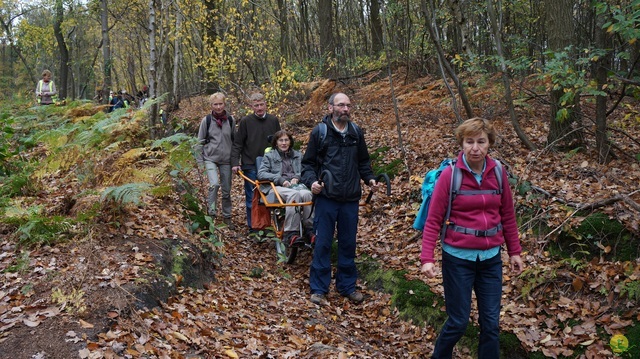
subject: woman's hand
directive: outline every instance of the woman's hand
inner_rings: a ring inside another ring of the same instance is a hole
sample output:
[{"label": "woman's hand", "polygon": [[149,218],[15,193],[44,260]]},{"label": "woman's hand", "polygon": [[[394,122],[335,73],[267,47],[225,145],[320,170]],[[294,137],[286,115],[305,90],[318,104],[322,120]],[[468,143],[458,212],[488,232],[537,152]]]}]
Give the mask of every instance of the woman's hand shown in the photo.
[{"label": "woman's hand", "polygon": [[299,180],[296,178],[294,178],[290,180],[285,180],[282,185],[284,187],[290,187],[299,183]]},{"label": "woman's hand", "polygon": [[433,263],[424,263],[421,268],[421,272],[426,273],[429,278],[434,278],[436,274],[435,271],[435,264]]}]

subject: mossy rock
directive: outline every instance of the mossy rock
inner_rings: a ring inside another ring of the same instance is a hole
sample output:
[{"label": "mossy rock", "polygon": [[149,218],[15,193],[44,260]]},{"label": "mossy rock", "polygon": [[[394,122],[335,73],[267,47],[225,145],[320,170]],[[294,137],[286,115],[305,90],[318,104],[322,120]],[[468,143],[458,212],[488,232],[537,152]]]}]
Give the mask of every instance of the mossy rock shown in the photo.
[{"label": "mossy rock", "polygon": [[446,314],[441,309],[444,304],[444,300],[430,290],[429,286],[420,280],[406,280],[404,271],[386,270],[379,265],[374,259],[366,259],[358,265],[358,269],[362,278],[367,282],[368,287],[391,294],[391,298],[392,306],[398,310],[400,318],[411,321],[417,325],[423,325],[427,324],[440,328],[446,319]]},{"label": "mossy rock", "polygon": [[[594,213],[587,216],[578,227],[562,231],[551,249],[555,252],[563,257],[574,257],[588,259],[596,255],[602,255],[605,259],[613,261],[627,261],[637,259],[640,255],[640,246],[637,245],[638,239],[619,222],[615,220],[609,219],[607,215],[603,213]],[[607,251],[602,249],[607,247]]]},{"label": "mossy rock", "polygon": [[[398,312],[400,318],[421,326],[427,325],[432,326],[438,333],[448,317],[442,309],[444,305],[444,299],[431,291],[430,287],[425,283],[419,280],[407,280],[405,276],[406,271],[386,270],[375,260],[370,258],[366,258],[357,264],[360,275],[367,283],[368,288],[391,294],[391,304]],[[529,354],[525,351],[517,337],[511,333],[500,333],[501,358],[513,359],[530,358]],[[470,322],[465,333],[459,342],[459,346],[467,348],[473,356],[477,355],[479,327]]]},{"label": "mossy rock", "polygon": [[625,352],[620,354],[622,358],[640,358],[640,322],[634,320],[634,325],[630,327],[626,328],[626,333],[624,334],[627,338],[629,342],[629,349]]}]

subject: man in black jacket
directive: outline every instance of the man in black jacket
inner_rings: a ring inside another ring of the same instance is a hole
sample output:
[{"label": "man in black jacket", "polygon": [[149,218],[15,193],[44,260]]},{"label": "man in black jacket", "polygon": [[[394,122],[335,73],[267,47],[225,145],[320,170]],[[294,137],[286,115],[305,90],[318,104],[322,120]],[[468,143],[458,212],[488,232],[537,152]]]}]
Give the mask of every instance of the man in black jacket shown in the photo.
[{"label": "man in black jacket", "polygon": [[[250,115],[243,117],[239,123],[235,136],[231,154],[231,161],[232,169],[235,174],[240,168],[246,176],[254,181],[257,177],[256,158],[263,155],[266,148],[270,145],[268,137],[281,130],[279,119],[275,116],[267,113],[266,101],[263,94],[259,93],[254,93],[249,98],[254,113]],[[253,185],[249,182],[245,180],[244,187],[245,191],[247,223],[250,232],[252,230],[251,221],[251,212],[253,193]]]},{"label": "man in black jacket", "polygon": [[[324,117],[321,124],[315,127],[312,131],[306,151],[302,161],[302,181],[316,196],[314,217],[316,236],[313,258],[310,270],[311,303],[324,304],[331,280],[331,249],[335,231],[337,225],[338,259],[336,277],[336,288],[339,294],[356,303],[362,302],[364,296],[356,290],[357,272],[355,261],[359,202],[362,196],[361,179],[375,190],[377,184],[370,162],[370,158],[362,131],[350,121],[351,101],[345,93],[335,93],[329,99],[328,109],[331,113]],[[322,181],[318,180],[323,173]]]}]

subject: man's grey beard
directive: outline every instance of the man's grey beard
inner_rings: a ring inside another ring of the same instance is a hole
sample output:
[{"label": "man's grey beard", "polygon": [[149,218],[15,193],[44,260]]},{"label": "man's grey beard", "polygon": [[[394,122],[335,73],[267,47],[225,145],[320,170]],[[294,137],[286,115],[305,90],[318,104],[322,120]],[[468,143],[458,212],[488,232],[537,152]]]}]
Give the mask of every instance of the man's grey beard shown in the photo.
[{"label": "man's grey beard", "polygon": [[350,120],[350,115],[348,114],[343,114],[341,115],[336,116],[338,117],[334,117],[334,120],[339,123],[342,122],[346,122]]}]

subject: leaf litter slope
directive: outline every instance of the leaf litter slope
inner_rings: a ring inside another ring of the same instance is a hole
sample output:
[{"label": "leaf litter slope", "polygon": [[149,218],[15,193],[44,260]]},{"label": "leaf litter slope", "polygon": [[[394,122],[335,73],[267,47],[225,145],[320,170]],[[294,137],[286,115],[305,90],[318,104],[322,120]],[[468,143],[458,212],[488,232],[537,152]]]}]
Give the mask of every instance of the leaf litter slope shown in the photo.
[{"label": "leaf litter slope", "polygon": [[[335,353],[335,357],[354,355],[358,357],[420,357],[430,352],[435,333],[429,328],[422,329],[398,320],[388,307],[389,296],[366,290],[368,297],[363,306],[352,306],[331,292],[329,307],[319,309],[308,302],[308,257],[300,257],[296,266],[286,267],[276,264],[271,243],[257,243],[238,236],[227,241],[223,263],[217,273],[219,280],[206,291],[194,296],[214,309],[199,309],[211,314],[197,320],[182,340],[193,346],[192,340],[213,340],[202,346],[215,355],[262,355],[316,357],[318,350]],[[503,329],[516,334],[526,348],[553,357],[560,355],[573,356],[576,348],[586,351],[587,357],[604,357],[612,355],[607,345],[609,336],[627,328],[637,314],[632,309],[632,302],[616,294],[628,278],[637,278],[640,270],[637,262],[611,263],[601,260],[593,261],[578,270],[551,259],[538,239],[525,232],[523,236],[524,256],[531,271],[518,279],[505,274]],[[543,150],[530,152],[522,148],[505,117],[492,115],[501,100],[492,89],[478,89],[475,96],[489,105],[478,110],[481,116],[495,118],[501,136],[494,155],[503,159],[517,175],[563,197],[566,202],[587,203],[595,199],[606,198],[640,178],[637,165],[632,164],[624,177],[618,176],[579,153],[569,160],[558,154]],[[359,251],[379,259],[388,267],[408,271],[407,278],[426,280],[418,273],[420,245],[410,228],[417,202],[406,200],[419,186],[405,172],[393,180],[393,195],[389,198],[377,194],[374,205],[361,208]],[[457,148],[452,135],[455,123],[450,114],[448,98],[437,81],[420,79],[397,89],[403,123],[402,133],[407,153],[406,161],[418,178],[446,156],[455,155]],[[401,157],[387,82],[381,81],[371,84],[361,84],[352,96],[355,104],[354,119],[366,130],[369,148],[390,147],[383,157],[388,160]],[[519,109],[526,120],[525,128],[539,146],[544,148],[546,110],[533,104]],[[170,311],[181,322],[198,310],[179,309],[193,306],[191,294],[177,298],[156,315]],[[547,206],[549,226],[559,226],[567,218],[566,209],[549,200],[540,205]],[[320,119],[322,102],[303,106],[298,118],[309,123]],[[622,206],[606,209],[615,216],[630,218],[632,208]],[[197,328],[208,327],[211,317],[218,323],[210,336],[200,336]],[[427,281],[435,291],[441,293],[439,278]],[[597,181],[585,175],[585,168],[602,175]],[[608,165],[612,169],[629,167],[624,160]],[[242,195],[233,194],[237,210],[242,208]],[[350,90],[321,85],[316,91]],[[258,267],[263,269],[261,278],[249,276]],[[306,139],[309,128],[303,128],[297,138]],[[518,202],[527,203],[526,197],[517,196]],[[633,220],[627,220],[630,229],[637,225]],[[545,277],[539,273],[555,273],[553,277]],[[313,93],[312,98],[327,98]],[[236,182],[234,191],[241,187]]]},{"label": "leaf litter slope", "polygon": [[[60,347],[49,352],[62,353],[63,339],[75,341],[81,357],[114,357],[118,355],[172,357],[360,357],[421,357],[429,354],[436,334],[431,327],[421,328],[400,320],[390,307],[388,295],[367,289],[365,282],[358,283],[367,296],[363,304],[354,306],[331,291],[328,307],[319,308],[308,301],[308,268],[311,258],[306,252],[291,266],[277,264],[272,242],[258,242],[242,235],[244,210],[241,180],[234,178],[233,189],[235,232],[221,230],[223,258],[215,267],[215,280],[205,289],[180,288],[180,293],[158,308],[137,311],[130,317],[102,309],[104,314],[85,317],[84,323],[73,316],[55,312],[54,318],[63,320],[67,325],[59,328]],[[623,284],[640,275],[638,262],[614,263],[597,258],[577,269],[550,258],[542,240],[525,231],[523,235],[524,257],[530,272],[514,279],[505,271],[502,329],[516,334],[526,348],[553,357],[560,355],[572,356],[576,348],[586,351],[587,357],[610,357],[608,338],[615,333],[624,331],[637,316],[632,302],[619,294]],[[389,197],[377,194],[372,205],[361,208],[358,250],[381,261],[388,268],[407,270],[407,279],[424,279],[438,294],[442,291],[439,278],[427,280],[419,272],[420,245],[411,226],[419,199],[414,197],[420,185],[415,181],[444,157],[454,155],[457,149],[452,133],[455,125],[446,91],[439,81],[426,78],[403,84],[403,76],[398,74],[396,81],[406,158],[413,175],[403,172],[393,180],[393,194]],[[570,159],[548,151],[529,152],[521,147],[504,114],[493,114],[501,108],[498,90],[476,88],[473,98],[478,99],[478,115],[495,119],[501,136],[494,155],[503,159],[518,176],[571,203],[589,203],[596,199],[606,199],[639,181],[638,166],[619,159],[605,167],[597,164],[580,152]],[[384,161],[401,157],[387,80],[352,84],[342,88],[325,83],[310,98],[324,99],[326,94],[337,89],[347,91],[356,105],[353,117],[366,131],[367,142],[371,149],[388,146]],[[102,243],[115,240],[99,236],[98,248],[107,248],[104,258],[117,257],[119,251],[128,251],[123,261],[110,260],[100,264],[116,274],[126,262],[147,258],[142,254],[134,255],[131,248],[143,248],[134,241],[176,237],[198,240],[185,232],[181,212],[176,203],[152,205],[133,217],[138,219],[117,231],[129,246]],[[311,124],[320,118],[324,103],[286,103],[274,113],[296,113],[302,125],[292,126],[297,138],[306,141]],[[542,148],[547,130],[545,108],[531,104],[517,108],[528,135]],[[567,208],[550,199],[540,203],[552,228],[568,220],[577,223],[580,218],[567,218]],[[637,229],[637,216],[632,207],[618,203],[604,208],[611,216],[622,218],[629,228]],[[55,310],[48,288],[30,293],[22,309],[33,311],[38,305]],[[40,262],[51,263],[51,257],[75,261],[71,245],[36,253]],[[13,284],[1,290],[5,318],[20,298],[15,294],[19,279],[11,278]],[[88,273],[85,288],[91,288],[92,298],[99,298],[102,273]],[[18,330],[35,335],[45,326],[29,327],[34,321],[23,321],[2,332]],[[625,129],[638,138],[638,124],[623,123]],[[3,254],[3,263],[14,263],[16,254]],[[85,268],[77,263],[64,265],[70,272]],[[617,143],[633,151],[633,145],[620,139]],[[526,204],[529,199],[517,194],[517,203]],[[43,309],[36,319],[54,313]],[[197,122],[203,112],[199,109],[192,118]],[[97,310],[100,301],[96,300],[91,310]],[[462,349],[456,357],[468,357]],[[624,169],[624,176],[615,175]]]}]

